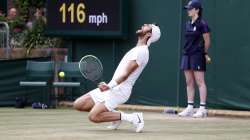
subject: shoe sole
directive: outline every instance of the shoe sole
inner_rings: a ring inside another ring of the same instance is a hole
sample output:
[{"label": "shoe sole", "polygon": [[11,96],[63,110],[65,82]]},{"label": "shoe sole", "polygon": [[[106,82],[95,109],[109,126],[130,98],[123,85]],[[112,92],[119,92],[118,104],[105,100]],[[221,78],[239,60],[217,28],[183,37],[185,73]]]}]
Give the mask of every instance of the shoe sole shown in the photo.
[{"label": "shoe sole", "polygon": [[179,117],[193,117],[194,113],[193,113],[186,115],[182,115],[178,114]]},{"label": "shoe sole", "polygon": [[194,115],[191,117],[196,118],[204,118],[208,116],[207,114],[208,113],[204,114],[201,116],[194,116]]},{"label": "shoe sole", "polygon": [[123,122],[119,122],[119,125],[118,123],[116,127],[115,127],[111,125],[106,127],[108,128],[106,129],[113,130],[117,130],[121,124]]}]

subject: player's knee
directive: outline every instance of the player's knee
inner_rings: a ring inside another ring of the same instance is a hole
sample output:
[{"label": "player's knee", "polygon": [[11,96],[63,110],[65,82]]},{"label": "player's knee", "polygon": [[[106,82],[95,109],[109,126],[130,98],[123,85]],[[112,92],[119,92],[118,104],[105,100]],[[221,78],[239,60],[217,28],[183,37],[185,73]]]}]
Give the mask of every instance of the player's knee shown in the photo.
[{"label": "player's knee", "polygon": [[79,98],[75,100],[73,104],[73,108],[79,111],[89,111],[89,110],[91,107],[91,103],[89,99],[87,98]]},{"label": "player's knee", "polygon": [[73,108],[79,111],[82,111],[82,104],[80,100],[78,99],[76,99],[73,104]]},{"label": "player's knee", "polygon": [[100,123],[100,120],[99,120],[97,115],[91,114],[90,113],[88,117],[90,121],[96,123]]},{"label": "player's knee", "polygon": [[74,100],[73,107],[75,110],[79,110],[79,107],[77,102],[75,101]]}]

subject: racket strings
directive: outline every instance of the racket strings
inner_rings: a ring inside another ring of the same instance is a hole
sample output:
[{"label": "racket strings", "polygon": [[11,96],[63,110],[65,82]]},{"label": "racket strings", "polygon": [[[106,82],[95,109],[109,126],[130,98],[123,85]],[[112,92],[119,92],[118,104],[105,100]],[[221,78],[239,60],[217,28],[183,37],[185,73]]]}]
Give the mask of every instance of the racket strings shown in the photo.
[{"label": "racket strings", "polygon": [[80,69],[85,78],[90,80],[92,81],[96,81],[102,77],[102,71],[103,71],[101,63],[95,58],[89,57],[85,59],[80,63]]}]

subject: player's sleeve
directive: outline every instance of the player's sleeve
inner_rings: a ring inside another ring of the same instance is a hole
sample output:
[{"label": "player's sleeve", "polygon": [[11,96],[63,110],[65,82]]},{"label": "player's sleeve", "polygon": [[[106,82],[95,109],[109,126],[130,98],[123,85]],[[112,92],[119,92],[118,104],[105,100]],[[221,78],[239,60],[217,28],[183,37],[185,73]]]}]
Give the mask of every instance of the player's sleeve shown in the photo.
[{"label": "player's sleeve", "polygon": [[144,62],[145,64],[144,60],[145,62],[144,56],[145,58],[145,51],[140,49],[139,49],[135,51],[131,54],[131,56],[129,60],[135,60],[136,62],[139,66],[143,64]]},{"label": "player's sleeve", "polygon": [[207,22],[203,20],[201,22],[201,30],[202,34],[209,33],[210,31],[210,29]]}]

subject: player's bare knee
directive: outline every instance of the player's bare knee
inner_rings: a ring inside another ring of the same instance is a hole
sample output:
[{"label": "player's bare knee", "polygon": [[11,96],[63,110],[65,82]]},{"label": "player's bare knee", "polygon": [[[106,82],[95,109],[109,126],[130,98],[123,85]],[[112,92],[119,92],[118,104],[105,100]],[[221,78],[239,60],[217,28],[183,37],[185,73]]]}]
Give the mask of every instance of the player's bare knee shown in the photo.
[{"label": "player's bare knee", "polygon": [[74,109],[78,110],[79,111],[89,111],[91,104],[90,98],[92,98],[87,95],[85,95],[75,100],[73,104]]},{"label": "player's bare knee", "polygon": [[88,116],[88,118],[91,122],[96,123],[100,123],[100,121],[97,115],[93,114],[90,113]]},{"label": "player's bare knee", "polygon": [[79,110],[80,108],[80,103],[78,99],[74,101],[73,106],[74,109]]},{"label": "player's bare knee", "polygon": [[88,108],[85,106],[87,105],[85,101],[83,100],[78,101],[80,100],[76,100],[73,105],[74,109],[75,109],[79,111],[88,111]]},{"label": "player's bare knee", "polygon": [[82,100],[78,98],[78,99],[74,101],[73,106],[73,108],[79,111],[84,111],[84,108],[85,100]]}]

